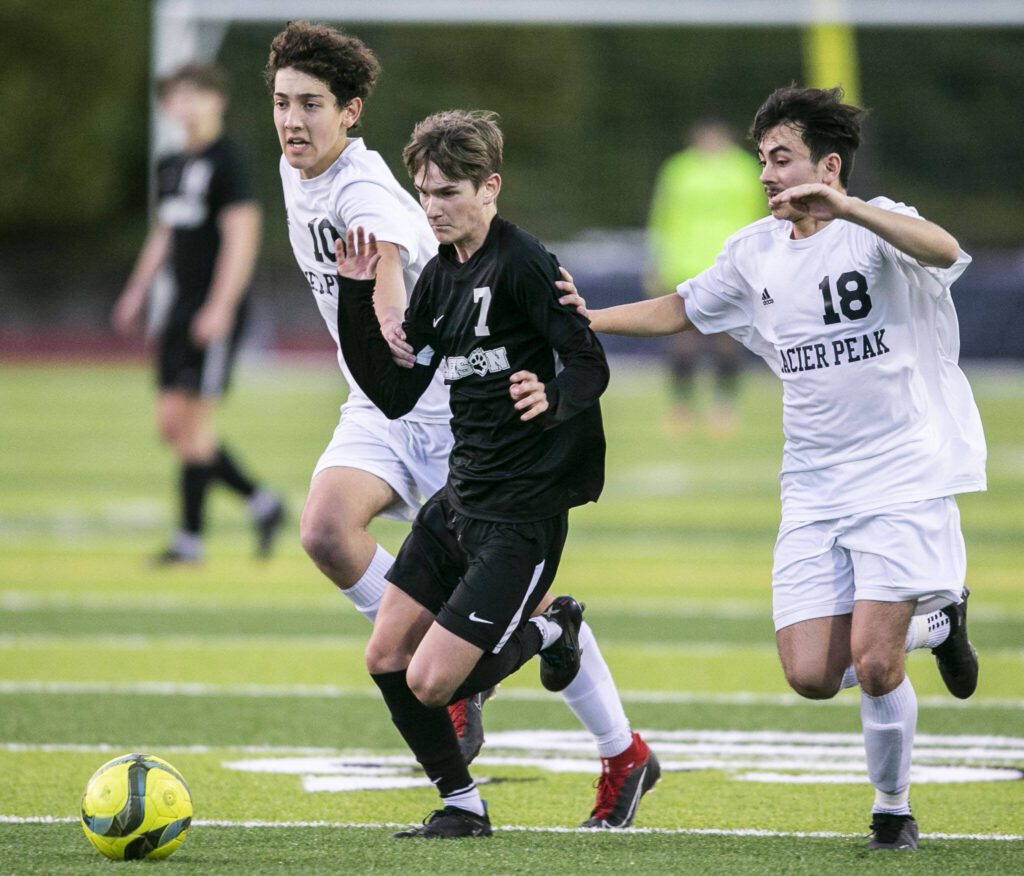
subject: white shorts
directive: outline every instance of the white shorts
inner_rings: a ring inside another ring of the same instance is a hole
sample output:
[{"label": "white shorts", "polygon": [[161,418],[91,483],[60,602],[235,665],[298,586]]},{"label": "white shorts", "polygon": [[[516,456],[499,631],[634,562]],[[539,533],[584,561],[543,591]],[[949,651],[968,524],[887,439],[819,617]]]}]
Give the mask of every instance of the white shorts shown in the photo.
[{"label": "white shorts", "polygon": [[830,520],[791,522],[782,521],[775,548],[773,574],[773,614],[776,630],[809,619],[851,614],[855,600],[894,602],[917,600],[916,613],[923,614],[960,601],[966,573],[966,554],[957,504],[953,496],[907,503]]},{"label": "white shorts", "polygon": [[388,420],[378,409],[358,408],[343,409],[340,420],[327,447],[319,458],[313,473],[313,479],[323,470],[334,467],[348,467],[368,472],[385,481],[401,498],[379,516],[411,522],[424,501],[435,493],[445,484],[448,474],[449,456],[453,441],[448,423],[428,423],[403,420]]}]

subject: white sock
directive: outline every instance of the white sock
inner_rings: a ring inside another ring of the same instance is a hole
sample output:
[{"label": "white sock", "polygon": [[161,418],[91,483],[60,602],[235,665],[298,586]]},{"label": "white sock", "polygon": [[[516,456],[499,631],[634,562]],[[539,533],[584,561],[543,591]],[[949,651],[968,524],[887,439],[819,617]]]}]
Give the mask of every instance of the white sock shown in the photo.
[{"label": "white sock", "polygon": [[179,555],[195,560],[200,560],[203,556],[203,540],[200,534],[180,530],[176,534],[172,542],[171,549]]},{"label": "white sock", "polygon": [[926,615],[917,615],[912,618],[907,633],[905,647],[906,652],[921,648],[935,648],[947,639],[951,628],[950,619],[946,613],[940,610]]},{"label": "white sock", "polygon": [[908,676],[891,692],[879,697],[873,697],[861,691],[861,713],[869,779],[877,792],[872,812],[884,812],[894,814],[910,814],[909,797],[911,757],[917,717],[917,698]]},{"label": "white sock", "polygon": [[271,491],[261,487],[256,490],[247,500],[247,504],[250,515],[253,520],[260,520],[266,517],[278,508],[280,499]]},{"label": "white sock", "polygon": [[368,567],[361,577],[352,586],[341,591],[354,605],[358,611],[372,623],[375,619],[387,583],[385,576],[395,559],[381,546],[377,545],[376,551]]},{"label": "white sock", "polygon": [[841,689],[847,689],[859,685],[859,681],[854,666],[851,664],[845,671],[841,684]]},{"label": "white sock", "polygon": [[601,757],[612,757],[625,751],[632,743],[632,732],[612,676],[589,626],[584,620],[580,630],[581,666],[578,674],[562,693],[563,699],[581,723],[594,737],[598,752]]},{"label": "white sock", "polygon": [[448,796],[441,798],[445,806],[452,806],[464,810],[469,811],[481,816],[485,814],[483,803],[478,789],[475,783],[468,788],[454,793]]},{"label": "white sock", "polygon": [[561,626],[548,618],[541,616],[537,616],[530,619],[530,623],[536,624],[542,636],[542,640],[541,651],[553,645],[562,634],[562,630]]}]

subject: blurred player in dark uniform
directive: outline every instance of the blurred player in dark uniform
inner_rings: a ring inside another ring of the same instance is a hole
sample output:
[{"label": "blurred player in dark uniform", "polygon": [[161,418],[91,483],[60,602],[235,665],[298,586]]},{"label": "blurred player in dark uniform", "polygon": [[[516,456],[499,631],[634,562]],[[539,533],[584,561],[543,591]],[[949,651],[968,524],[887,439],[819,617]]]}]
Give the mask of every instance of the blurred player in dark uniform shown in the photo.
[{"label": "blurred player in dark uniform", "polygon": [[491,114],[454,111],[432,116],[419,124],[403,156],[440,249],[424,268],[413,291],[402,330],[417,359],[413,368],[398,367],[382,332],[372,303],[379,252],[375,235],[349,226],[345,246],[338,242],[340,344],[355,379],[386,417],[400,417],[414,406],[440,367],[450,390],[453,442],[447,484],[422,507],[390,571],[367,654],[367,665],[401,734],[441,795],[444,806],[419,827],[400,832],[397,837],[458,837],[491,835],[490,819],[461,754],[445,705],[493,685],[539,653],[542,660],[541,682],[550,690],[564,690],[579,669],[582,608],[570,596],[557,597],[543,614],[531,619],[554,578],[567,533],[568,508],[598,499],[603,485],[605,444],[598,400],[608,382],[608,369],[603,350],[584,319],[558,303],[553,284],[559,277],[557,261],[535,239],[497,215],[496,201],[501,185],[502,136]]},{"label": "blurred player in dark uniform", "polygon": [[267,555],[284,515],[280,498],[260,486],[217,437],[213,421],[216,404],[226,389],[244,323],[247,290],[259,248],[261,214],[235,146],[223,136],[223,117],[227,101],[226,83],[220,71],[210,66],[186,65],[159,83],[161,110],[184,130],[184,151],[162,158],[157,169],[158,202],[156,220],[113,312],[113,324],[121,334],[138,330],[147,296],[162,266],[169,265],[175,293],[159,337],[157,420],[160,434],[181,462],[181,527],[158,563],[199,562],[203,557],[203,513],[208,486],[217,480],[245,498],[258,535],[258,554]]}]

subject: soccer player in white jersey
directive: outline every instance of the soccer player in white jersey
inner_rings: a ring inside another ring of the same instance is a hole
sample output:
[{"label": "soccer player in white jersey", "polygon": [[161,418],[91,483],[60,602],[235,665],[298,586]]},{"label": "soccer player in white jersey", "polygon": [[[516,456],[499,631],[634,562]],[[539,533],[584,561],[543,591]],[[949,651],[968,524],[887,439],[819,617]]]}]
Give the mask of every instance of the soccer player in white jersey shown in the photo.
[{"label": "soccer player in white jersey", "polygon": [[727,332],[760,356],[783,382],[782,518],[773,561],[773,610],[780,658],[788,683],[805,698],[826,699],[858,681],[869,777],[875,789],[870,849],[916,849],[918,832],[909,804],[911,754],[918,704],[904,665],[905,648],[931,647],[947,687],[959,698],[973,694],[979,667],[966,630],[965,552],[955,494],[985,490],[985,440],[969,384],[957,365],[959,337],[950,286],[971,261],[951,235],[904,204],[881,197],[866,202],[845,193],[860,137],[861,109],[842,103],[842,91],[791,87],[776,90],[757,112],[751,131],[763,170],[761,177],[772,214],[729,237],[714,266],[660,298],[589,312],[594,331],[640,336],[664,335],[693,328],[705,333]]},{"label": "soccer player in white jersey", "polygon": [[[401,327],[409,295],[422,268],[437,253],[437,242],[418,202],[400,186],[379,154],[367,149],[362,139],[350,137],[380,70],[376,57],[360,40],[324,25],[295,21],[274,38],[264,76],[273,96],[275,124],[283,153],[280,165],[291,245],[333,339],[338,343],[338,283],[334,242],[359,225],[376,236],[380,255],[373,303],[385,336],[398,352],[404,340]],[[338,360],[350,390],[334,435],[315,467],[300,526],[302,545],[318,567],[370,621],[374,621],[394,558],[366,530],[376,515],[412,521],[421,503],[445,485],[452,442],[447,388],[440,373],[409,415],[390,421],[373,405],[350,375],[339,346]],[[603,764],[596,804],[585,825],[599,828],[622,828],[632,824],[644,782],[655,762],[642,738],[632,731],[608,667],[586,622],[580,632],[582,659],[581,671],[561,695],[594,738]],[[449,708],[464,755],[471,761],[483,741],[479,696]],[[539,614],[552,602],[550,595],[538,607]]]}]

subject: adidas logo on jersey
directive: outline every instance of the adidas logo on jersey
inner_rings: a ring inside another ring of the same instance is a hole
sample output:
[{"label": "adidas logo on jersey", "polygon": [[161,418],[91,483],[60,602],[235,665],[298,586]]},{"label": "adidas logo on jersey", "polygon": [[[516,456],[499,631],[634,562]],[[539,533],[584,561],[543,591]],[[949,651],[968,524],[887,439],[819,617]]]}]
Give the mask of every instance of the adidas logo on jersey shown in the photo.
[{"label": "adidas logo on jersey", "polygon": [[762,305],[766,306],[769,305],[774,304],[774,299],[770,295],[767,289],[765,288],[762,293],[761,300]]}]

